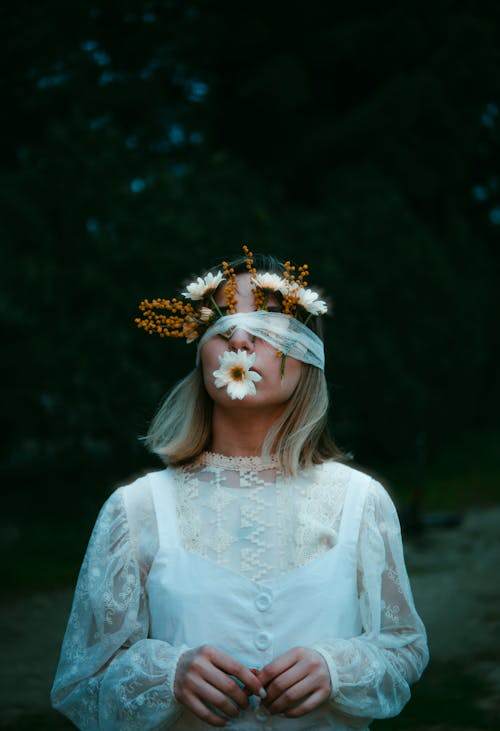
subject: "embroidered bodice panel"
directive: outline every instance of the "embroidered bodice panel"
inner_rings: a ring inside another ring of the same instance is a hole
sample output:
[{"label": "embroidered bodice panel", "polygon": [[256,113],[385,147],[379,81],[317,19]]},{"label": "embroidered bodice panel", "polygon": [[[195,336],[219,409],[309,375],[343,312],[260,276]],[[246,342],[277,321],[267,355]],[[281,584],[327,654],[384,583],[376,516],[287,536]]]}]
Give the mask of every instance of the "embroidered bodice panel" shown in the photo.
[{"label": "embroidered bodice panel", "polygon": [[231,458],[206,453],[194,466],[174,471],[176,491],[177,515],[181,541],[184,548],[255,581],[270,579],[303,565],[336,544],[349,471],[339,469],[333,484],[324,489],[317,470],[311,470],[292,480],[286,479],[276,464],[264,464],[257,458]]}]

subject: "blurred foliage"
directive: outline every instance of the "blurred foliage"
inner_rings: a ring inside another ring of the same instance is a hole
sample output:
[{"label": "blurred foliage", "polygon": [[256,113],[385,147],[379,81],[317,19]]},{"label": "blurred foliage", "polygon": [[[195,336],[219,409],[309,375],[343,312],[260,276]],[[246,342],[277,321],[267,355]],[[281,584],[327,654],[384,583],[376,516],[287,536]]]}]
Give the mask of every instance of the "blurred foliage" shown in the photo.
[{"label": "blurred foliage", "polygon": [[5,473],[41,504],[40,483],[70,475],[70,466],[93,480],[100,470],[125,476],[148,461],[138,440],[163,393],[194,363],[194,350],[181,343],[149,339],[132,327],[137,304],[143,297],[173,295],[187,277],[239,251],[241,244],[311,264],[313,282],[332,295],[335,317],[327,326],[328,375],[334,404],[332,425],[339,442],[363,461],[413,459],[418,434],[437,452],[464,430],[486,429],[496,422],[500,387],[497,364],[500,353],[498,325],[500,116],[499,105],[500,6],[438,0],[432,6],[416,2],[294,3],[256,1],[250,8],[225,1],[131,0],[27,3],[21,0],[1,18],[3,128],[0,149],[0,220],[3,257],[0,314],[3,330],[3,459]]}]

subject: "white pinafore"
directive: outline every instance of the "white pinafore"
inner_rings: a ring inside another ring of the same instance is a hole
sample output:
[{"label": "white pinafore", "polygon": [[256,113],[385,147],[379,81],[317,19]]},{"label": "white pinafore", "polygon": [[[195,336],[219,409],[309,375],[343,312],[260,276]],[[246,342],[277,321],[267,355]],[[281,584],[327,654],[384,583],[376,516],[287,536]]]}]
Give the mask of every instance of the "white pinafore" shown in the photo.
[{"label": "white pinafore", "polygon": [[[311,646],[333,638],[351,638],[362,632],[358,601],[356,548],[367,485],[370,478],[356,471],[348,486],[340,526],[338,543],[319,557],[306,564],[272,580],[255,582],[182,548],[177,523],[174,484],[168,470],[150,474],[159,534],[159,549],[151,568],[147,582],[150,614],[150,637],[165,641],[175,646],[184,644],[192,648],[204,644],[213,645],[237,658],[251,668],[261,668],[294,646]],[[229,721],[226,727],[240,731],[272,731],[286,729],[301,731],[308,729],[346,731],[351,728],[335,714],[328,702],[303,718],[291,719],[271,714],[252,696],[250,707],[237,718]],[[187,710],[170,728],[180,731],[194,731],[213,728]]]}]

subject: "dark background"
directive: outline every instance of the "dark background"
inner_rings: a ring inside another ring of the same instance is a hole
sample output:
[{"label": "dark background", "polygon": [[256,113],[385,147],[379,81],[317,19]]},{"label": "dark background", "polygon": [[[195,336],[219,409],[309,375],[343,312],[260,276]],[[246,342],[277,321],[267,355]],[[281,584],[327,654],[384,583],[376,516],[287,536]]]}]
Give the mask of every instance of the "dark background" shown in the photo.
[{"label": "dark background", "polygon": [[500,7],[497,2],[283,2],[123,1],[86,0],[73,2],[18,2],[2,12],[0,27],[2,63],[0,161],[1,285],[3,438],[1,443],[4,515],[0,518],[3,582],[13,597],[72,585],[97,510],[113,486],[158,463],[139,442],[162,394],[194,364],[194,346],[147,337],[132,324],[141,298],[176,295],[183,282],[224,258],[239,254],[242,244],[311,266],[311,285],[321,287],[333,301],[334,317],[327,322],[327,374],[333,401],[332,430],[340,446],[353,453],[358,463],[387,476],[399,506],[407,509],[417,493],[424,509],[453,509],[498,503],[499,315],[500,215]]}]

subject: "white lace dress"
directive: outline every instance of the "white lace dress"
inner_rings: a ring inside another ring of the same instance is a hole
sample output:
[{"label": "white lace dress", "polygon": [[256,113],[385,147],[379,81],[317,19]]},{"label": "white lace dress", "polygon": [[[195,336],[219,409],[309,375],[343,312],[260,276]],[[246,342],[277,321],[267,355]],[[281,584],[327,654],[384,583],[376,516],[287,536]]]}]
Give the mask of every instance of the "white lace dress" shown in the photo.
[{"label": "white lace dress", "polygon": [[[149,637],[150,622],[145,584],[158,547],[158,533],[149,480],[145,477],[117,491],[106,501],[95,526],[79,577],[52,694],[52,703],[82,730],[119,731],[166,729],[180,717],[182,708],[173,695],[173,682],[178,656],[186,649]],[[256,582],[274,579],[309,563],[336,545],[347,486],[354,472],[350,467],[329,461],[290,479],[283,476],[276,462],[264,463],[258,458],[230,458],[205,452],[194,465],[173,470],[179,531],[183,548]],[[419,678],[428,661],[425,631],[414,605],[405,567],[398,519],[392,502],[381,484],[371,480],[364,508],[358,544],[358,591],[363,633],[354,639],[333,639],[317,647],[328,662],[332,679],[331,709],[354,727],[366,727],[367,719],[395,716],[409,699],[409,686]]]}]

